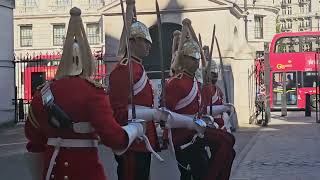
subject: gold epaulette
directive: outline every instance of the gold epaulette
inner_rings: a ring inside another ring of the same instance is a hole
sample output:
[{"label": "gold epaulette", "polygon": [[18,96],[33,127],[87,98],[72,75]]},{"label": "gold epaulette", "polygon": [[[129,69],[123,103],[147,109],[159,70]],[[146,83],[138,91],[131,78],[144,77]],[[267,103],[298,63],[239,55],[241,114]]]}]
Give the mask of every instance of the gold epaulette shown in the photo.
[{"label": "gold epaulette", "polygon": [[127,65],[128,63],[128,58],[125,58],[120,61],[120,65]]},{"label": "gold epaulette", "polygon": [[96,81],[92,79],[86,78],[87,82],[88,82],[93,85],[97,88],[105,89],[107,87],[101,83]]}]

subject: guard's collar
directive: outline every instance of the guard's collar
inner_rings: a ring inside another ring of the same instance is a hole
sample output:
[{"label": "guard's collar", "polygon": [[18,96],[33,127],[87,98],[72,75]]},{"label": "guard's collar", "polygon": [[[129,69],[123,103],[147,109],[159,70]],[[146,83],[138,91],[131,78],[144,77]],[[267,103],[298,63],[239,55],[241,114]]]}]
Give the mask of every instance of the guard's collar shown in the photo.
[{"label": "guard's collar", "polygon": [[142,59],[136,56],[131,56],[131,58],[135,61],[140,64],[142,64]]},{"label": "guard's collar", "polygon": [[195,74],[193,74],[187,71],[188,70],[183,70],[183,73],[189,77],[192,78],[196,77],[195,76]]}]

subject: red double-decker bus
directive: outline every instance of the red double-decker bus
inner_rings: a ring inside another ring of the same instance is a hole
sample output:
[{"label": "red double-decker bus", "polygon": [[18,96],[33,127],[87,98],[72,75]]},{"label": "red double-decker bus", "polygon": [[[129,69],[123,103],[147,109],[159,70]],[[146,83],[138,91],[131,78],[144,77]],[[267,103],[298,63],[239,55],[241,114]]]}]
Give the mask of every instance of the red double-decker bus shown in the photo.
[{"label": "red double-decker bus", "polygon": [[270,45],[270,66],[271,70],[270,77],[270,107],[273,109],[277,109],[281,108],[281,99],[285,85],[286,93],[286,101],[288,109],[304,109],[306,100],[305,101],[306,94],[310,94],[315,97],[317,87],[319,83],[317,81],[317,72],[319,69],[319,55],[317,52],[320,47],[320,32],[288,32],[275,35]]},{"label": "red double-decker bus", "polygon": [[[23,72],[24,76],[24,98],[26,101],[30,101],[32,97],[33,93],[37,86],[38,86],[46,81],[51,80],[53,79],[57,70],[61,57],[61,55],[57,54],[59,55],[41,55],[33,57],[32,60],[26,61],[25,62],[26,64]],[[97,80],[101,80],[102,78],[106,76],[106,63],[105,65],[102,61],[103,54],[98,54],[94,56],[97,61],[96,64],[96,71],[93,78]]]}]

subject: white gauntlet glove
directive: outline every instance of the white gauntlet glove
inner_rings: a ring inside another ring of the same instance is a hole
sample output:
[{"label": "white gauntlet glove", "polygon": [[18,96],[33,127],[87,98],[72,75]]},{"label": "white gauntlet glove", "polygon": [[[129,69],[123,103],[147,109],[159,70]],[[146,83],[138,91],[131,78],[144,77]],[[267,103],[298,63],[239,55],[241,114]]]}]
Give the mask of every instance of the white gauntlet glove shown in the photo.
[{"label": "white gauntlet glove", "polygon": [[[230,104],[226,104],[222,105],[212,105],[212,114],[213,116],[221,114],[224,112],[230,112],[232,107],[232,105]],[[210,106],[207,106],[207,112],[209,115],[210,111]]]},{"label": "white gauntlet glove", "polygon": [[[163,108],[154,108],[142,106],[135,106],[136,110],[136,118],[138,119],[142,119],[147,121],[151,121],[153,120],[156,122],[165,121],[168,119],[169,113]],[[132,110],[129,106],[128,115],[128,119],[132,119],[131,114],[132,116]]]},{"label": "white gauntlet glove", "polygon": [[185,128],[193,130],[195,130],[199,133],[204,133],[206,127],[206,123],[203,120],[199,119],[194,120],[194,118],[190,116],[186,115],[179,114],[168,110],[164,110],[169,113],[169,116],[166,125],[169,128]]},{"label": "white gauntlet glove", "polygon": [[137,119],[137,120],[130,122],[126,126],[122,126],[122,127],[127,134],[128,138],[128,144],[126,148],[121,150],[114,150],[114,153],[118,155],[120,155],[126,152],[126,151],[130,146],[136,138],[139,138],[143,136],[145,132],[145,121],[140,119]]}]

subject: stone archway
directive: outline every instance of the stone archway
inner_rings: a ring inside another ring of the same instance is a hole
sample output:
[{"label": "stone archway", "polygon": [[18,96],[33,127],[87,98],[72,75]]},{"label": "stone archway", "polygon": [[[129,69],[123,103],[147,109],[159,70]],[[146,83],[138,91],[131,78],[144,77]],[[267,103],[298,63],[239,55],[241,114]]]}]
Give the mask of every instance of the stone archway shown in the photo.
[{"label": "stone archway", "polygon": [[[158,25],[154,25],[149,28],[149,29],[151,37],[153,42],[151,51],[149,56],[148,56],[143,60],[143,64],[147,72],[154,71],[161,71],[160,62],[160,52],[158,38],[159,40],[158,33]],[[162,33],[163,54],[164,60],[165,70],[169,70],[171,62],[171,56],[172,58],[171,52],[173,33],[176,30],[181,30],[182,26],[179,24],[169,22],[165,22],[163,23],[162,24]],[[160,79],[161,77],[161,73],[148,73],[148,77],[152,79]],[[166,73],[166,77],[168,77],[168,73]]]}]

